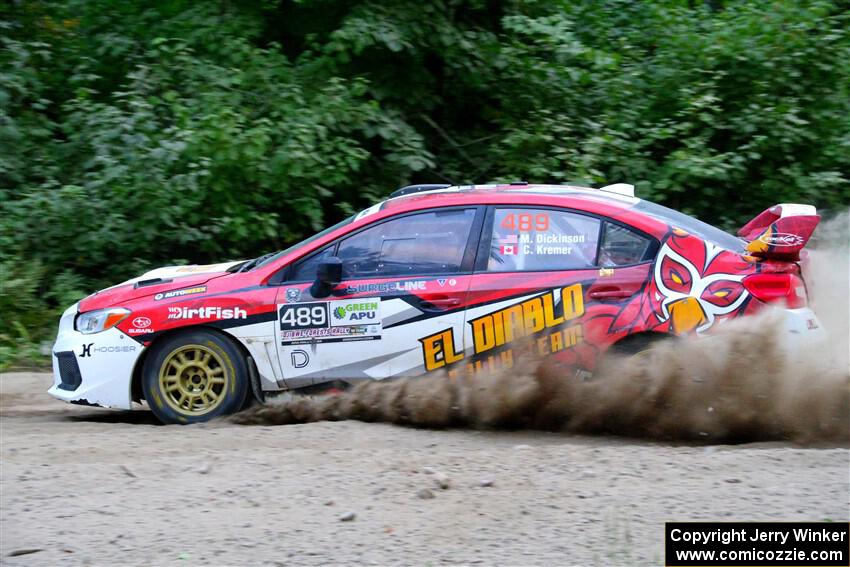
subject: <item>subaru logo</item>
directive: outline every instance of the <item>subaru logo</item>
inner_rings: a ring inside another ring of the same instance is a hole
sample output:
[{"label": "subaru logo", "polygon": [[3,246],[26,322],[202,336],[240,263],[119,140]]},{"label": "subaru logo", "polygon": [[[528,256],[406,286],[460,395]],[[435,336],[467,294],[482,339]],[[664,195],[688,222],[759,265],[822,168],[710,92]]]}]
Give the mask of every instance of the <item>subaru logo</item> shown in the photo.
[{"label": "subaru logo", "polygon": [[138,317],[132,320],[133,326],[137,328],[145,328],[151,326],[151,320],[146,317]]}]

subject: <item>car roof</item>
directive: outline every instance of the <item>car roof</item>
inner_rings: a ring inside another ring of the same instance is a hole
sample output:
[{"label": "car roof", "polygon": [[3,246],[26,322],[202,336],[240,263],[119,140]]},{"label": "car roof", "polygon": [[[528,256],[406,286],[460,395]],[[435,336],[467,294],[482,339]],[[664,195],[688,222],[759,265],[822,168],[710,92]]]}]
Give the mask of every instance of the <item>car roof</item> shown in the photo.
[{"label": "car roof", "polygon": [[633,196],[621,194],[619,186],[616,190],[598,189],[571,185],[524,184],[499,184],[495,185],[475,185],[453,186],[413,193],[390,198],[364,210],[355,217],[355,222],[364,219],[372,220],[405,212],[438,207],[495,204],[553,206],[574,209],[619,220],[654,235],[659,235],[666,227],[658,219],[636,212],[634,208],[641,200]]},{"label": "car roof", "polygon": [[432,202],[454,198],[468,197],[470,201],[490,202],[490,197],[498,197],[492,202],[510,201],[522,196],[553,196],[601,199],[614,203],[619,202],[627,206],[634,206],[639,200],[633,196],[623,194],[617,190],[599,189],[570,185],[526,184],[513,183],[508,184],[468,185],[451,186],[392,197],[386,200],[382,209],[397,207],[403,207],[412,203],[420,203],[427,202],[427,206],[433,206]]},{"label": "car roof", "polygon": [[[418,189],[410,193],[388,198],[369,207],[310,241],[306,249],[288,250],[263,270],[265,279],[281,265],[290,262],[293,257],[302,257],[346,233],[354,232],[367,225],[405,213],[445,207],[491,205],[559,207],[608,218],[640,230],[647,234],[660,239],[666,234],[672,221],[654,209],[661,209],[685,218],[691,218],[631,195],[631,186],[609,186],[599,189],[573,185],[523,184],[509,184],[444,186],[434,189]],[[704,224],[694,218],[690,220],[696,223]],[[718,230],[705,224],[709,229]]]}]

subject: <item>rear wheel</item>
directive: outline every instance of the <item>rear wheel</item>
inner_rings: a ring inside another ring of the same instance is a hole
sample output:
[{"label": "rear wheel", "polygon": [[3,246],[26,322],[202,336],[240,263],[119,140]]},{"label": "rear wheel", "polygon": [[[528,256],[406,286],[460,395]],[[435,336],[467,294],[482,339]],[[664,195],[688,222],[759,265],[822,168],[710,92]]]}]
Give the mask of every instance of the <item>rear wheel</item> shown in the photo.
[{"label": "rear wheel", "polygon": [[614,355],[618,355],[622,357],[633,357],[637,358],[647,356],[653,346],[659,342],[665,340],[669,340],[671,336],[661,333],[646,333],[629,336],[611,346],[608,352]]},{"label": "rear wheel", "polygon": [[153,346],[143,369],[142,386],[147,403],[156,416],[165,423],[197,423],[236,412],[243,406],[249,387],[249,377],[246,362],[240,351],[231,340],[210,330],[196,329],[167,338]]}]

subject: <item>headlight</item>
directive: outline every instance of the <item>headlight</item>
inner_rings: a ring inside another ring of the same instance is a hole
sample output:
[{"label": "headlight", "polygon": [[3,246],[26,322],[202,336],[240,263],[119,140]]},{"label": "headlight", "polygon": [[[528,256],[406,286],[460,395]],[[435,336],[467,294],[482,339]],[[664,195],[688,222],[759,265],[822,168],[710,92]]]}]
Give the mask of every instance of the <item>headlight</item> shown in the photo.
[{"label": "headlight", "polygon": [[123,308],[110,308],[101,310],[84,313],[78,316],[76,322],[76,329],[83,334],[91,334],[103,331],[113,327],[128,316],[130,314],[130,310]]}]

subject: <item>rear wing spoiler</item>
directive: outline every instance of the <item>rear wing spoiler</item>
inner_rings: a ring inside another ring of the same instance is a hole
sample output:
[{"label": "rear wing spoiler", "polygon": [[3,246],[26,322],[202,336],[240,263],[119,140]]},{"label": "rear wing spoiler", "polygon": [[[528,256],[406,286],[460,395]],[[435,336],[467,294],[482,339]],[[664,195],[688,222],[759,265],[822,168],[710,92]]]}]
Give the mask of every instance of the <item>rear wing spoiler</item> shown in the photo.
[{"label": "rear wing spoiler", "polygon": [[767,258],[787,260],[797,260],[801,251],[807,243],[819,222],[820,218],[814,206],[799,204],[779,204],[765,210],[746,224],[738,231],[738,235],[748,242],[746,249],[751,255]]}]

